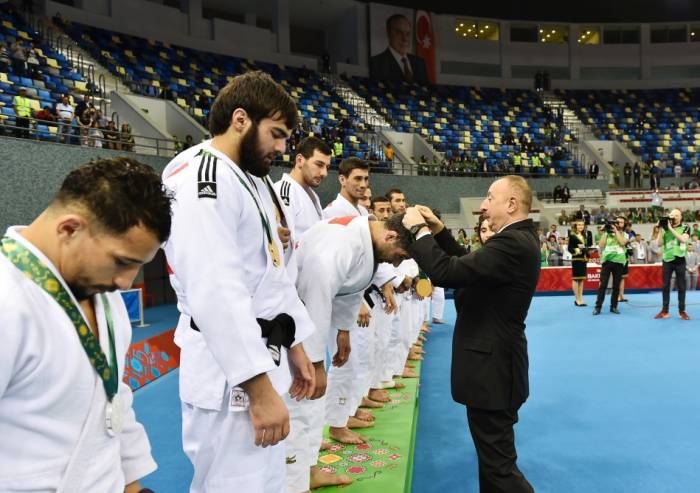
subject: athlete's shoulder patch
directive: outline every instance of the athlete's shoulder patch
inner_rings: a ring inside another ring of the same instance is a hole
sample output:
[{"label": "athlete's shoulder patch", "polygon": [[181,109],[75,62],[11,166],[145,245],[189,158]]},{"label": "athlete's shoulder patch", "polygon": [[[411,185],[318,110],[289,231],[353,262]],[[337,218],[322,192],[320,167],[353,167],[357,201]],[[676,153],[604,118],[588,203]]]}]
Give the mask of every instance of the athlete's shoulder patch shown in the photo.
[{"label": "athlete's shoulder patch", "polygon": [[197,190],[198,194],[198,198],[217,198],[217,185],[216,181],[217,161],[218,161],[217,157],[207,152],[203,152],[201,158],[197,176],[198,182]]},{"label": "athlete's shoulder patch", "polygon": [[279,191],[280,198],[285,205],[285,206],[289,206],[290,204],[290,189],[291,185],[288,181],[284,180],[283,180],[280,187],[280,193]]},{"label": "athlete's shoulder patch", "polygon": [[328,224],[336,224],[346,226],[354,219],[355,219],[355,216],[346,216],[344,217],[338,217],[330,220]]}]

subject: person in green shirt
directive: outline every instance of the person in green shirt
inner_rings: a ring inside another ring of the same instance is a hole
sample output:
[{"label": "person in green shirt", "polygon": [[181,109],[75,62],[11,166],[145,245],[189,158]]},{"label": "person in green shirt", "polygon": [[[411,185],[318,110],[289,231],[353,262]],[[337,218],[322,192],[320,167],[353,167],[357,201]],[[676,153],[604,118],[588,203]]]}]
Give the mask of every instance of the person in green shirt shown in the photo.
[{"label": "person in green shirt", "polygon": [[598,244],[600,250],[601,260],[600,284],[598,290],[596,302],[593,315],[599,315],[605,298],[606,290],[611,274],[613,278],[613,284],[610,305],[610,309],[611,313],[618,314],[620,313],[617,308],[619,295],[620,285],[623,273],[627,260],[625,246],[628,241],[624,232],[625,222],[625,218],[621,216],[616,218],[614,223],[608,223],[601,234]]},{"label": "person in green shirt", "polygon": [[680,319],[689,320],[689,316],[685,311],[686,282],[685,277],[687,244],[690,238],[690,226],[682,224],[681,210],[675,209],[668,214],[668,221],[659,220],[660,227],[657,236],[653,238],[662,249],[662,270],[663,288],[662,295],[663,305],[662,309],[655,317],[656,319],[669,318],[670,292],[672,274],[675,273],[678,296],[678,306]]}]

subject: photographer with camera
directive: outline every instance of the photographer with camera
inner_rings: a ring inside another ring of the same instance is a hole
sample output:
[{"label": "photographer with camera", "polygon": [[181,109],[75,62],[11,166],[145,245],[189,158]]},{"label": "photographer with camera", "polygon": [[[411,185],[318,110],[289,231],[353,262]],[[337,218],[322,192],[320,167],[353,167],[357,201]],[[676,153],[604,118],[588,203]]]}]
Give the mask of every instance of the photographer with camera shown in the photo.
[{"label": "photographer with camera", "polygon": [[627,260],[626,251],[625,247],[628,241],[624,232],[625,222],[625,217],[619,216],[613,221],[606,221],[599,242],[599,246],[602,266],[600,276],[600,283],[593,315],[599,315],[605,298],[605,293],[611,273],[613,278],[613,283],[610,307],[611,313],[620,314],[619,310],[617,309],[620,285]]},{"label": "photographer with camera", "polygon": [[690,227],[681,223],[682,216],[680,210],[675,209],[666,216],[661,217],[658,223],[659,230],[656,236],[652,238],[662,248],[663,290],[663,308],[655,317],[656,319],[669,318],[670,288],[672,275],[675,271],[678,296],[679,317],[684,320],[691,319],[685,311],[686,280],[685,276],[687,243],[690,237]]}]

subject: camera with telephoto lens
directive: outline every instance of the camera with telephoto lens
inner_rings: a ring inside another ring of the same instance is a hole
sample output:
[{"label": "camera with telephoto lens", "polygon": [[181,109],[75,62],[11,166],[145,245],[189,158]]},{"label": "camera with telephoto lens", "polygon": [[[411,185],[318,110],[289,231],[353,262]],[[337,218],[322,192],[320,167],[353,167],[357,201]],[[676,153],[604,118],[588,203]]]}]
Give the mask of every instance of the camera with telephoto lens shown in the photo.
[{"label": "camera with telephoto lens", "polygon": [[613,227],[617,227],[617,223],[616,220],[606,220],[603,227],[603,231],[604,231],[608,233],[613,233],[614,231]]},{"label": "camera with telephoto lens", "polygon": [[664,229],[669,229],[669,224],[672,223],[672,219],[668,216],[664,216],[659,219],[659,226]]}]

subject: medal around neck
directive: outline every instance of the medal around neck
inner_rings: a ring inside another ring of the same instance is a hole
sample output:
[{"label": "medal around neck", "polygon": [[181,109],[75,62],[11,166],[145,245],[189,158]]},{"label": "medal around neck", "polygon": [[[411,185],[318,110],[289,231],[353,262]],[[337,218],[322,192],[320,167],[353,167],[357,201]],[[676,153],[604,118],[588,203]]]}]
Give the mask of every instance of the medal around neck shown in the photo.
[{"label": "medal around neck", "polygon": [[275,267],[280,267],[281,265],[281,257],[279,251],[275,242],[271,241],[268,246],[268,249],[271,256],[272,262]]},{"label": "medal around neck", "polygon": [[120,434],[123,428],[124,418],[124,411],[121,399],[119,395],[115,395],[112,400],[107,402],[105,409],[105,423],[107,434],[112,437],[114,437]]}]

